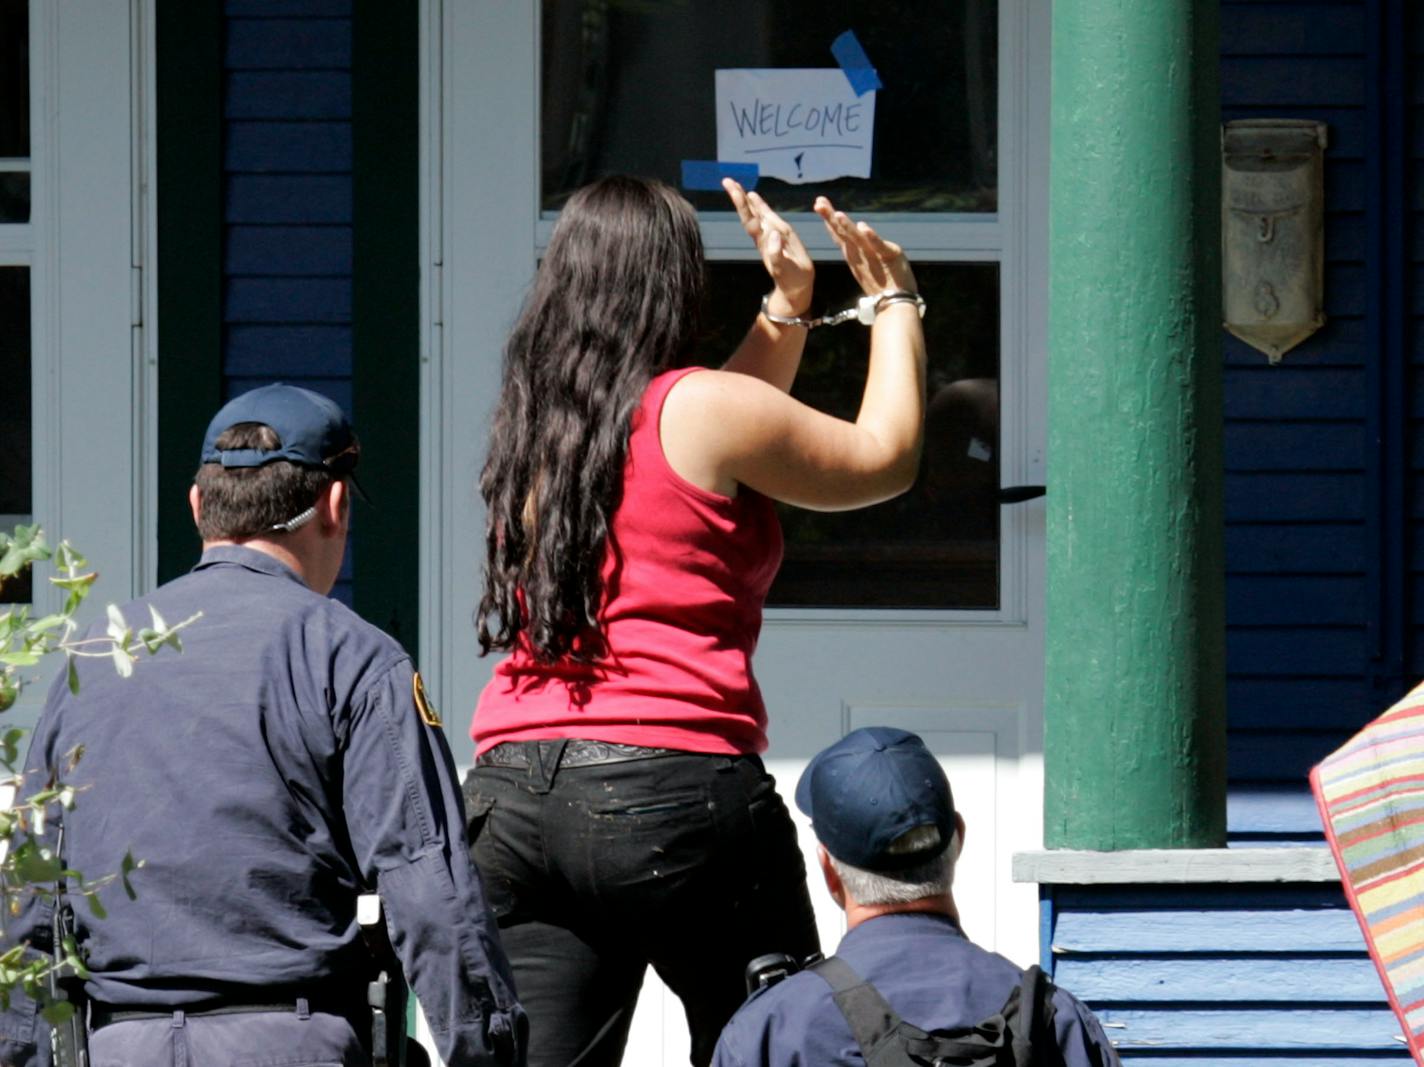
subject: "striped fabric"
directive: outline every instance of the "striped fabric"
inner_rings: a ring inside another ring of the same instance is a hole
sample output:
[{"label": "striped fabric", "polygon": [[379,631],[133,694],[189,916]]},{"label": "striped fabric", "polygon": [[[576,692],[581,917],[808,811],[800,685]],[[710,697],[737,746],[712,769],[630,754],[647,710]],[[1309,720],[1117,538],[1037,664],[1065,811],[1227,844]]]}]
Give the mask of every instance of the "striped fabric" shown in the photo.
[{"label": "striped fabric", "polygon": [[1310,778],[1328,841],[1340,871],[1343,885],[1416,1063],[1424,1064],[1424,688],[1422,684],[1312,770]]}]

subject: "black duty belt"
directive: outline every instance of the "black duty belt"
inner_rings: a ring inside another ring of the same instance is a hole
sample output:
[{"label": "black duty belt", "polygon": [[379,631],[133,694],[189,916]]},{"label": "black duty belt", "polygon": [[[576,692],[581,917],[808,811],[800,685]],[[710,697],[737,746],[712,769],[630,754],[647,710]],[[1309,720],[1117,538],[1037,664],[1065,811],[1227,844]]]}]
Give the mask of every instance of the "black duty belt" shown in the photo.
[{"label": "black duty belt", "polygon": [[[590,766],[659,757],[694,754],[683,750],[649,747],[577,738],[563,741],[563,749],[556,766],[563,768]],[[480,766],[526,769],[539,763],[538,745],[551,746],[562,743],[558,741],[502,742],[478,756],[475,763]]]},{"label": "black duty belt", "polygon": [[352,1019],[366,1010],[358,997],[350,995],[336,997],[328,993],[294,996],[289,999],[274,999],[260,1002],[225,998],[219,998],[168,1007],[149,1005],[115,1005],[91,1001],[89,1009],[89,1026],[92,1032],[122,1021],[170,1018],[180,1010],[186,1018],[253,1013],[335,1014]]}]

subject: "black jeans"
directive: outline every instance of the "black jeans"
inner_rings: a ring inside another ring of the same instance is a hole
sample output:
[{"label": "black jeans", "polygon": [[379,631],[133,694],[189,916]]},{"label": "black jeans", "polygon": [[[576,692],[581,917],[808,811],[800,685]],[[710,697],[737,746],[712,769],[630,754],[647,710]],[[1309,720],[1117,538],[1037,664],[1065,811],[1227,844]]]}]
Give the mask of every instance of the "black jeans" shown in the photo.
[{"label": "black jeans", "polygon": [[[531,1022],[529,1067],[615,1067],[620,1061],[646,967],[650,964],[684,1005],[692,1038],[691,1063],[707,1065],[722,1027],[745,998],[744,967],[759,954],[784,951],[802,959],[820,948],[794,827],[759,758],[688,753],[582,767],[551,768],[535,758],[528,769],[475,766],[464,781],[471,847],[513,967],[518,994]],[[527,743],[529,750],[556,754],[556,743]]]}]

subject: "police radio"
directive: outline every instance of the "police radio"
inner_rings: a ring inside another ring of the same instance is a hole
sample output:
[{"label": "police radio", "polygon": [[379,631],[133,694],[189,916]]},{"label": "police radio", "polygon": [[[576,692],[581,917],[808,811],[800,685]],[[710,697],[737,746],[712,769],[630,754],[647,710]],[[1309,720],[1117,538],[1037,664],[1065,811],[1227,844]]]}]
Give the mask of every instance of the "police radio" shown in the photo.
[{"label": "police radio", "polygon": [[820,953],[815,953],[801,961],[786,953],[769,953],[754,958],[745,968],[745,979],[748,996],[775,985],[786,978],[823,958]]}]

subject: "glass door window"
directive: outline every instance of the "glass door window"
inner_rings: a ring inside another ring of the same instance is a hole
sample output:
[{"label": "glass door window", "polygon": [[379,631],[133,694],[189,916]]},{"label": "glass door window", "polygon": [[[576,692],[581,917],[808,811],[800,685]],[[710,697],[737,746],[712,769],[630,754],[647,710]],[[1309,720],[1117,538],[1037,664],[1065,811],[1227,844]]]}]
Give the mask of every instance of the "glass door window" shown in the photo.
[{"label": "glass door window", "polygon": [[0,266],[0,383],[4,384],[0,391],[0,529],[28,519],[32,510],[32,495],[30,303],[30,272],[27,266]]},{"label": "glass door window", "polygon": [[[763,177],[756,187],[776,209],[791,215],[818,258],[817,311],[838,308],[853,299],[852,283],[809,208],[818,194],[878,225],[907,248],[928,306],[929,396],[925,451],[917,484],[901,498],[861,511],[828,513],[782,508],[787,554],[769,603],[786,607],[996,609],[1001,606],[1000,462],[1001,294],[998,158],[998,0],[892,0],[872,5],[804,0],[731,0],[724,4],[544,0],[541,10],[540,185],[541,235],[573,189],[604,174],[629,171],[681,185],[682,161],[716,158],[715,72],[735,68],[836,68],[830,45],[845,29],[853,30],[879,75],[870,176],[804,184]],[[682,189],[700,212],[711,268],[709,324],[698,361],[717,366],[737,345],[768,284],[721,191]],[[869,347],[862,327],[812,330],[793,394],[824,411],[855,417]]]},{"label": "glass door window", "polygon": [[[30,196],[30,84],[28,0],[0,0],[0,530],[30,521],[33,508],[33,448],[31,308],[31,267],[34,249]],[[28,602],[32,596],[28,574],[0,583],[0,603]]]},{"label": "glass door window", "polygon": [[[999,356],[999,269],[997,263],[916,263],[916,279],[929,306],[924,322],[929,357],[926,438],[919,475],[910,492],[873,507],[843,512],[818,512],[782,505],[779,510],[786,541],[785,558],[768,600],[772,605],[806,607],[834,606],[991,609],[999,607],[998,398]],[[857,325],[811,331],[792,395],[819,409],[851,420],[857,415],[868,356],[867,332]],[[768,284],[762,265],[722,262],[711,265],[711,322],[719,327],[702,345],[706,353],[732,352]],[[832,308],[848,304],[857,293],[846,268],[820,266],[817,278],[818,298]]]},{"label": "glass door window", "polygon": [[[825,194],[849,211],[994,212],[997,206],[997,0],[882,0],[874,4],[827,0],[726,0],[717,4],[613,3],[608,0],[545,0],[542,10],[541,204],[553,211],[579,186],[607,172],[633,172],[678,184],[681,160],[713,159],[717,140],[712,102],[715,70],[742,68],[822,68],[836,65],[829,46],[843,30],[853,29],[883,82],[876,108],[874,166],[871,178],[800,185],[770,180],[762,190],[781,210],[806,212],[817,195]],[[700,210],[726,210],[720,192],[691,191],[688,196]]]}]

